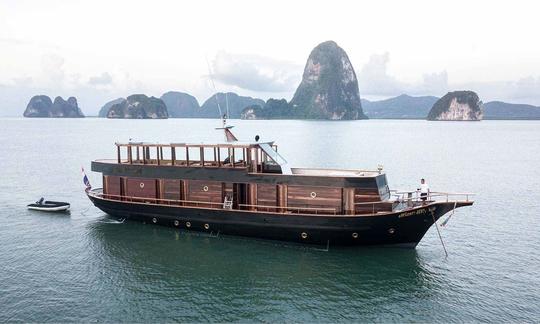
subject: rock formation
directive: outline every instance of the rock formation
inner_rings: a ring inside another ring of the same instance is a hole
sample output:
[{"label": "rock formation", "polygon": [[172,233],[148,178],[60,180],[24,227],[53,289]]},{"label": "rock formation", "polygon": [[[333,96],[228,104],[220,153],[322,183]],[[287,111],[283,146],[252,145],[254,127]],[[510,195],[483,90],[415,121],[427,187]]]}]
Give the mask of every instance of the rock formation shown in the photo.
[{"label": "rock formation", "polygon": [[168,113],[170,118],[195,118],[199,117],[200,112],[201,108],[196,98],[186,93],[173,91],[170,91],[163,94],[160,99],[164,102],[167,107]]},{"label": "rock formation", "polygon": [[54,102],[47,96],[43,95],[39,95],[31,98],[31,99],[23,115],[25,117],[41,117],[64,118],[73,118],[84,117],[84,115],[78,106],[77,101],[75,97],[69,97],[67,101],[59,96],[55,98]]},{"label": "rock formation", "polygon": [[526,104],[516,104],[497,101],[493,101],[482,104],[483,115],[483,119],[509,119],[532,120],[540,120],[540,107]]},{"label": "rock formation", "polygon": [[295,93],[290,105],[294,115],[298,118],[344,120],[363,119],[367,118],[362,110],[357,78],[351,63],[345,51],[332,41],[328,41],[318,45],[312,50],[305,67],[301,83]]},{"label": "rock formation", "polygon": [[216,101],[216,96],[223,115],[225,114],[227,109],[227,103],[228,101],[229,118],[240,118],[242,112],[246,107],[255,105],[262,106],[266,103],[263,100],[245,96],[240,96],[235,93],[229,92],[227,94],[223,93],[216,93],[205,101],[201,107],[199,117],[206,118],[219,118],[219,112]]},{"label": "rock formation", "polygon": [[153,97],[148,97],[143,94],[136,94],[128,97],[120,103],[114,104],[109,110],[106,118],[121,118],[144,119],[163,119],[168,118],[167,108],[164,102],[160,99]]},{"label": "rock formation", "polygon": [[111,107],[115,104],[116,104],[120,103],[126,99],[123,98],[119,98],[108,102],[99,110],[98,117],[107,117],[109,111]]},{"label": "rock formation", "polygon": [[425,119],[434,104],[439,98],[432,96],[421,96],[415,97],[404,94],[399,96],[379,101],[370,101],[362,98],[362,107],[365,114],[371,119]]},{"label": "rock formation", "polygon": [[258,105],[254,105],[246,107],[242,112],[241,117],[243,119],[276,119],[295,118],[291,114],[292,112],[289,105],[285,99],[269,99],[262,107]]},{"label": "rock formation", "polygon": [[481,109],[482,103],[476,93],[472,91],[456,91],[448,93],[437,101],[433,106],[428,115],[427,120],[469,121],[474,121],[481,120],[483,115]]}]

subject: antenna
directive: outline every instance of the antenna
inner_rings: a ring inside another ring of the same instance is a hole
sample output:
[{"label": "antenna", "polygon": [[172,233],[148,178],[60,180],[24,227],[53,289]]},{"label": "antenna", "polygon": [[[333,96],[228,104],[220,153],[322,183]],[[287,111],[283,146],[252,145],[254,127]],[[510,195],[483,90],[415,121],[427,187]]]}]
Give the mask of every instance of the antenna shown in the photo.
[{"label": "antenna", "polygon": [[228,96],[228,92],[225,93],[226,103],[226,115],[228,119],[229,117],[229,111]]},{"label": "antenna", "polygon": [[207,57],[205,57],[209,73],[209,75],[215,94],[216,102],[219,112],[220,117],[222,121],[222,128],[215,128],[218,129],[222,129],[224,130],[225,140],[227,142],[234,142],[239,140],[235,137],[235,135],[229,130],[234,126],[226,126],[227,122],[226,120],[228,116],[229,112],[228,105],[228,98],[227,93],[225,93],[226,105],[226,115],[222,114],[222,111],[219,103],[218,96],[218,95],[212,75],[212,73],[210,65]]},{"label": "antenna", "polygon": [[222,112],[219,104],[218,95],[213,78],[211,68],[208,60],[207,57],[205,57],[207,65],[212,86],[214,90],[216,101],[220,117],[221,118],[224,125],[225,125],[226,122],[222,114]]}]

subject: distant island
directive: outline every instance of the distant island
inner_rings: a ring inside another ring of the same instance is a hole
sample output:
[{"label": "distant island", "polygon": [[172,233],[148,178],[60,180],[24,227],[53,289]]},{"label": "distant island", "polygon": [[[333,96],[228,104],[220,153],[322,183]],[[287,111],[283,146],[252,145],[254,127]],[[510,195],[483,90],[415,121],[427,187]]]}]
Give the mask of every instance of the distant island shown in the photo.
[{"label": "distant island", "polygon": [[484,119],[490,119],[495,120],[499,119],[530,120],[536,120],[540,119],[540,107],[535,106],[526,104],[519,104],[507,103],[499,101],[492,101],[484,104],[483,103]]},{"label": "distant island", "polygon": [[366,99],[362,99],[362,104],[365,114],[371,119],[425,119],[432,107],[439,98],[434,96],[421,96],[415,97],[404,94],[399,96],[379,101],[370,101]]},{"label": "distant island", "polygon": [[113,105],[121,103],[125,100],[127,99],[123,98],[118,98],[108,102],[99,110],[98,117],[107,117],[107,115],[110,109]]},{"label": "distant island", "polygon": [[69,97],[67,101],[59,96],[55,98],[54,102],[52,102],[51,98],[45,95],[38,95],[31,98],[23,114],[24,117],[39,118],[80,118],[85,117],[78,105],[76,97]]},{"label": "distant island", "polygon": [[356,75],[353,67],[345,51],[333,41],[327,41],[316,46],[311,52],[305,66],[301,83],[296,90],[292,99],[289,103],[284,99],[270,99],[262,105],[252,105],[245,108],[240,116],[245,119],[311,119],[334,120],[345,120],[368,119],[363,110]]},{"label": "distant island", "polygon": [[[316,46],[310,54],[305,67],[302,81],[296,91],[290,103],[283,99],[270,99],[265,102],[260,99],[239,95],[233,92],[217,93],[209,98],[200,106],[196,98],[186,93],[173,91],[164,93],[160,98],[167,108],[168,116],[172,118],[219,118],[219,110],[223,114],[227,114],[229,118],[260,119],[313,119],[344,120],[367,119],[363,111],[355,72],[345,51],[332,41],[327,41]],[[117,105],[125,105],[120,98],[105,104],[100,111],[99,117],[118,118],[153,118],[141,113],[130,114],[127,107],[119,109]]]},{"label": "distant island", "polygon": [[[367,116],[372,119],[426,119],[431,109],[439,98],[432,96],[411,96],[404,94],[399,96],[379,101],[370,101],[362,98],[362,105]],[[484,120],[495,120],[499,119],[506,120],[536,120],[540,119],[540,107],[531,105],[507,103],[498,101],[490,101],[492,102],[483,103],[481,107]]]},{"label": "distant island", "polygon": [[120,118],[143,119],[165,119],[169,117],[167,108],[165,104],[161,99],[153,97],[149,97],[143,94],[135,94],[130,96],[118,103],[112,104],[107,114],[107,118]]},{"label": "distant island", "polygon": [[[265,102],[260,99],[244,96],[231,92],[226,94],[221,92],[214,95],[205,101],[204,108],[200,106],[196,98],[184,92],[172,91],[163,94],[160,98],[165,104],[170,118],[219,118],[219,113],[215,101],[217,96],[224,114],[226,109],[226,102],[229,101],[230,118],[253,119],[302,119],[292,115],[289,103],[284,99],[270,99]],[[360,99],[363,112],[369,119],[426,119],[433,106],[441,98],[433,96],[412,96],[404,94],[395,97],[377,101],[372,101],[365,99]],[[519,120],[540,119],[540,108],[532,105],[507,103],[499,101],[492,101],[483,104],[481,108],[483,112],[483,119],[490,120]],[[125,98],[119,98],[106,103],[100,110],[99,117],[107,117],[107,113],[113,105],[122,102]],[[233,99],[238,97],[240,100]]]},{"label": "distant island", "polygon": [[434,121],[478,121],[482,119],[483,113],[481,108],[482,102],[477,94],[472,91],[452,91],[454,92],[449,92],[444,96],[435,102],[432,108],[428,113],[427,120]]},{"label": "distant island", "polygon": [[[255,119],[301,119],[330,120],[386,119],[470,120],[491,119],[540,119],[540,107],[523,104],[517,104],[493,101],[482,104],[479,95],[470,90],[452,91],[440,98],[435,96],[412,96],[404,94],[392,98],[376,101],[361,98],[355,71],[345,51],[333,41],[326,41],[316,46],[311,52],[306,62],[301,81],[289,103],[286,99],[271,98],[266,101],[248,96],[243,96],[233,92],[219,92],[214,94],[201,105],[195,97],[185,92],[177,91],[167,91],[159,98],[138,94],[123,98],[118,98],[104,104],[99,113],[98,117],[117,118],[156,119],[171,118],[219,118],[227,113],[228,118]],[[42,95],[32,97],[24,113],[24,117],[85,117],[72,96],[66,102],[59,96],[52,102],[49,97]]]}]

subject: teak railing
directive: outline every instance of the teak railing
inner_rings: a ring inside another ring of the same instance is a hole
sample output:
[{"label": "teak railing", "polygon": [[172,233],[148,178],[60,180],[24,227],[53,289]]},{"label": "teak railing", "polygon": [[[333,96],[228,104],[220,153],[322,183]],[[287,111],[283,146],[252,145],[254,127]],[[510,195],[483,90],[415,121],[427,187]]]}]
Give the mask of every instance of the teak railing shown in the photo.
[{"label": "teak railing", "polygon": [[[253,172],[259,170],[261,163],[273,160],[256,144],[164,144],[142,143],[131,143],[127,144],[119,143],[114,143],[117,147],[117,163],[122,164],[140,164],[180,166],[189,167],[221,167],[244,168],[251,167]],[[125,154],[123,159],[122,148],[125,148]],[[171,158],[165,158],[165,151]],[[277,151],[277,145],[272,145],[273,148]]]},{"label": "teak railing", "polygon": [[[215,209],[220,209],[231,210],[224,207],[224,202],[206,202],[202,201],[180,200],[157,198],[118,195],[110,194],[106,194],[94,191],[89,191],[88,194],[96,197],[100,197],[105,199],[141,203],[150,203],[170,206],[201,207]],[[233,209],[232,210],[249,210],[253,208],[256,209],[251,211],[263,211],[272,212],[271,209],[278,210],[282,213],[290,212],[299,214],[308,211],[308,213],[318,215],[338,215],[336,208],[318,208],[310,207],[276,206],[258,205],[242,204],[238,204],[239,207],[243,207],[245,208]]]}]

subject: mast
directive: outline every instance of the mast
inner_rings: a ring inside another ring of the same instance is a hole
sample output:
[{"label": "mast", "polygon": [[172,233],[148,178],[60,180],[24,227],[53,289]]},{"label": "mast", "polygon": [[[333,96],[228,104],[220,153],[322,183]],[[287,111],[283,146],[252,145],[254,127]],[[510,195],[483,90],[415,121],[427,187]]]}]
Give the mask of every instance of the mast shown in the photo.
[{"label": "mast", "polygon": [[229,112],[228,101],[228,93],[225,93],[226,105],[226,113],[222,115],[222,111],[219,102],[218,97],[218,93],[214,82],[210,65],[208,60],[206,57],[207,66],[209,71],[209,75],[213,89],[215,94],[216,102],[222,123],[222,127],[215,129],[223,129],[224,133],[225,141],[228,142],[233,142],[238,141],[237,137],[229,130],[235,126],[227,126],[227,120]]}]

